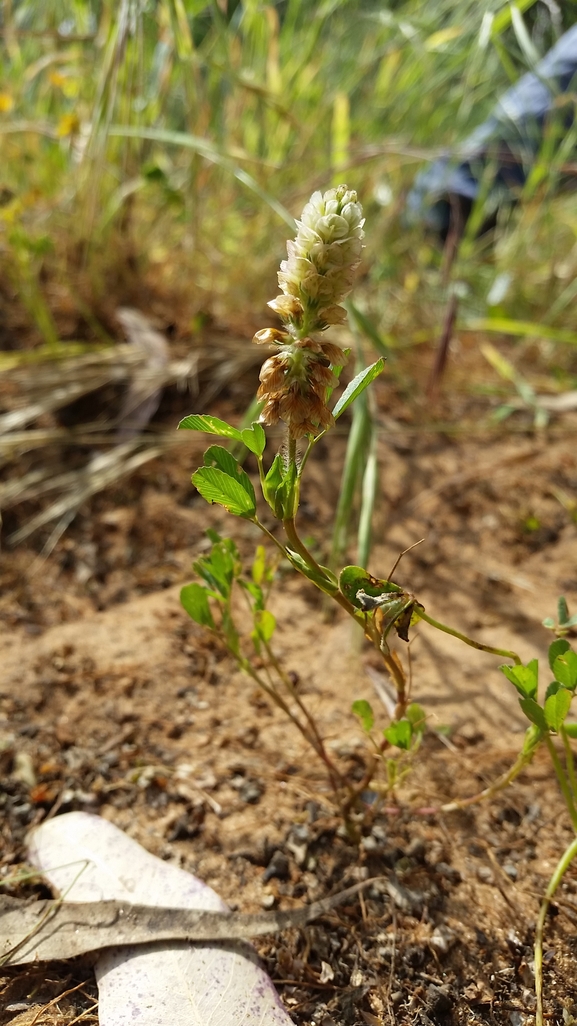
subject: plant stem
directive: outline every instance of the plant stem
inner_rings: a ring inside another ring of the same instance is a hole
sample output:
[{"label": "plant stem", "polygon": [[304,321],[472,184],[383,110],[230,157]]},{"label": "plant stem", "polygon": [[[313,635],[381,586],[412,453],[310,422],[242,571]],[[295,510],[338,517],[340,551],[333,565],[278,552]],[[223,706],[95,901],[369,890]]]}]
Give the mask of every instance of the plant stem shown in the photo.
[{"label": "plant stem", "polygon": [[531,761],[535,752],[537,745],[533,749],[527,750],[524,749],[519,755],[510,769],[485,789],[476,795],[465,799],[453,801],[440,807],[439,811],[445,813],[459,810],[493,797],[497,793],[506,788],[509,784],[513,782],[522,771]]},{"label": "plant stem", "polygon": [[267,642],[263,642],[265,650],[275,670],[304,717],[310,731],[310,736],[305,734],[306,741],[313,747],[327,768],[333,789],[337,794],[339,787],[344,787],[350,792],[350,788],[327,754],[323,740],[319,732],[315,721],[302,701],[293,683],[280,664]]},{"label": "plant stem", "polygon": [[255,515],[254,522],[260,529],[278,548],[285,558],[287,558],[287,553],[284,546],[278,540]]},{"label": "plant stem", "polygon": [[546,733],[545,739],[554,768],[557,776],[558,782],[568,809],[574,831],[577,833],[577,809],[574,802],[572,793],[566,775],[563,770],[559,757],[549,733]]},{"label": "plant stem", "polygon": [[521,659],[515,652],[486,645],[472,639],[460,632],[443,624],[431,617],[419,606],[418,611],[419,618],[423,620],[442,632],[455,637],[471,647],[495,655],[510,659],[517,665],[522,665]]},{"label": "plant stem", "polygon": [[571,747],[569,738],[566,731],[562,725],[560,731],[560,735],[563,742],[566,760],[567,774],[574,801],[577,801],[577,779],[575,773],[575,769],[573,753]]},{"label": "plant stem", "polygon": [[316,585],[331,597],[356,620],[356,612],[355,608],[329,579],[326,575],[326,570],[320,566],[298,536],[294,518],[290,518],[283,521],[283,526],[291,548],[299,554],[307,565],[317,574],[326,581],[326,588],[322,588],[320,584]]},{"label": "plant stem", "polygon": [[536,1026],[543,1026],[543,985],[542,976],[543,954],[543,941],[544,927],[549,904],[571,862],[577,855],[577,838],[574,838],[559,860],[551,877],[540,907],[536,928],[534,950],[535,974],[535,990],[537,1002],[536,1011]]}]

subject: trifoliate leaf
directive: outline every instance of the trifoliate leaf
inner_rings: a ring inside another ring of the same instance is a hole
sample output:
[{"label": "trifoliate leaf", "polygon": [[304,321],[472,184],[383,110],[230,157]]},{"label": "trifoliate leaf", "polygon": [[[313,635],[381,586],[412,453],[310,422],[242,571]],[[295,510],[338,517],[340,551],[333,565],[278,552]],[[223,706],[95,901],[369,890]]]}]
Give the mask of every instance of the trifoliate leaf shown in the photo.
[{"label": "trifoliate leaf", "polygon": [[192,482],[207,502],[219,504],[235,515],[249,519],[253,519],[256,513],[256,498],[253,486],[247,475],[243,471],[244,479],[240,480],[236,479],[219,469],[212,467],[202,467],[192,475]]},{"label": "trifoliate leaf", "polygon": [[241,432],[243,441],[246,447],[257,456],[261,456],[266,446],[266,434],[261,424],[255,421],[250,428],[245,429]]},{"label": "trifoliate leaf", "polygon": [[538,727],[542,731],[546,733],[548,729],[548,725],[545,716],[544,710],[531,698],[520,699],[520,705],[522,710],[528,719]]},{"label": "trifoliate leaf", "polygon": [[411,723],[406,719],[401,719],[391,725],[383,731],[385,738],[393,745],[403,750],[409,750],[413,732]]},{"label": "trifoliate leaf", "polygon": [[556,678],[563,686],[573,691],[577,685],[577,654],[568,647],[566,651],[558,655],[555,659],[552,668]]},{"label": "trifoliate leaf", "polygon": [[199,583],[192,583],[181,588],[180,597],[181,604],[190,617],[197,623],[215,629],[215,624],[210,608],[206,591]]},{"label": "trifoliate leaf", "polygon": [[525,666],[515,666],[503,665],[499,668],[523,697],[532,698],[536,697],[538,686],[538,659],[533,659]]},{"label": "trifoliate leaf", "polygon": [[557,657],[570,649],[569,643],[561,637],[550,644],[548,654],[549,666],[553,672],[553,665]]},{"label": "trifoliate leaf", "polygon": [[237,441],[242,441],[242,433],[231,425],[215,417],[206,415],[189,415],[182,420],[178,425],[178,429],[185,429],[198,431],[219,436],[233,439]]},{"label": "trifoliate leaf", "polygon": [[546,699],[544,709],[545,719],[549,728],[557,733],[563,724],[571,704],[572,696],[571,692],[562,686],[557,692]]},{"label": "trifoliate leaf", "polygon": [[372,729],[374,725],[374,713],[372,707],[368,701],[364,700],[356,700],[351,707],[353,714],[357,716],[360,719],[363,730],[368,734]]}]

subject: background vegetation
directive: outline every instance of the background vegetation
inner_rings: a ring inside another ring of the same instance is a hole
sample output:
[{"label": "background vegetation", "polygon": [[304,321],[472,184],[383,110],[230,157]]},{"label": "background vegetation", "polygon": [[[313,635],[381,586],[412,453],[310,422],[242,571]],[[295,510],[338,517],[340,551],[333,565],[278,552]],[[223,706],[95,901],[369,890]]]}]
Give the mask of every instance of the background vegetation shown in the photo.
[{"label": "background vegetation", "polygon": [[[388,348],[411,346],[431,339],[442,317],[448,287],[441,274],[441,252],[418,225],[410,230],[403,220],[403,198],[421,163],[465,136],[486,117],[498,97],[577,17],[576,3],[479,0],[350,0],[214,3],[203,0],[45,0],[3,0],[1,31],[0,131],[3,155],[0,173],[0,349],[11,350],[75,339],[100,340],[112,331],[114,308],[130,302],[178,323],[180,334],[191,334],[213,316],[237,329],[263,323],[263,303],[274,294],[276,266],[284,251],[287,227],[313,189],[345,181],[360,193],[369,222],[363,301]],[[513,320],[512,334],[576,343],[577,204],[571,191],[557,191],[560,164],[570,164],[574,151],[573,129],[550,161],[543,160],[526,186],[524,204],[503,215],[492,236],[464,246],[452,279],[459,282],[463,325],[475,319]],[[541,350],[559,372],[571,372],[572,346]]]}]

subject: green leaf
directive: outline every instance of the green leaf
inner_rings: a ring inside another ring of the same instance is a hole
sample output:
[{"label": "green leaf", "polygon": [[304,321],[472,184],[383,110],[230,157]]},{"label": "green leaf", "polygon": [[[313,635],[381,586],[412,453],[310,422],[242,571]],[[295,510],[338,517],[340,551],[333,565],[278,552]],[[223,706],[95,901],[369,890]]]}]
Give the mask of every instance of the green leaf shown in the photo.
[{"label": "green leaf", "polygon": [[181,147],[195,152],[208,161],[221,167],[231,174],[246,187],[251,190],[274,211],[288,225],[292,233],[296,227],[294,219],[288,210],[273,196],[266,192],[255,178],[251,175],[234,159],[226,152],[221,151],[207,138],[169,129],[129,125],[111,125],[106,128],[108,136],[118,136],[123,139],[128,138],[146,139],[160,144],[164,147],[171,146]]},{"label": "green leaf", "polygon": [[227,423],[218,418],[206,415],[189,415],[182,420],[178,425],[178,429],[184,429],[193,430],[242,441],[242,435],[240,431]]},{"label": "green leaf", "polygon": [[260,586],[267,578],[267,574],[266,551],[263,545],[259,545],[256,550],[255,557],[252,565],[251,572],[252,579],[255,584]]},{"label": "green leaf", "polygon": [[266,446],[266,434],[261,424],[255,421],[251,427],[244,429],[241,433],[243,442],[249,450],[258,456],[262,455]]},{"label": "green leaf", "polygon": [[274,633],[276,626],[276,620],[273,613],[266,609],[255,611],[254,621],[256,630],[259,636],[263,641],[268,643],[271,639]]},{"label": "green leaf", "polygon": [[295,505],[298,487],[298,472],[296,464],[292,461],[287,469],[284,464],[282,457],[278,452],[265,478],[263,492],[265,498],[277,519],[282,520],[293,517],[296,513]]},{"label": "green leaf", "polygon": [[341,593],[357,608],[362,608],[361,603],[357,597],[357,593],[362,589],[366,594],[377,598],[384,594],[402,594],[402,589],[392,582],[373,578],[363,567],[351,565],[344,568],[340,573],[338,583]]},{"label": "green leaf", "polygon": [[208,585],[226,599],[230,597],[233,582],[235,578],[241,572],[241,562],[237,547],[231,539],[219,539],[213,545],[209,555],[201,557],[193,564],[193,568]]},{"label": "green leaf", "polygon": [[406,719],[401,719],[391,725],[383,731],[385,737],[390,743],[403,750],[408,750],[410,746],[413,731],[411,723]]},{"label": "green leaf", "polygon": [[192,583],[183,587],[180,592],[180,600],[181,604],[190,617],[198,624],[215,629],[215,625],[209,604],[206,590],[199,583]]},{"label": "green leaf", "polygon": [[558,732],[564,721],[571,705],[572,695],[570,691],[562,686],[557,692],[546,699],[544,707],[545,720],[551,730]]},{"label": "green leaf", "polygon": [[554,663],[556,658],[570,649],[569,643],[564,639],[557,639],[549,645],[548,657],[550,669],[554,672]]},{"label": "green leaf", "polygon": [[242,470],[238,480],[219,469],[212,467],[202,467],[192,475],[192,482],[206,501],[219,504],[235,515],[248,519],[253,519],[256,513],[256,498],[253,486],[245,472]]},{"label": "green leaf", "polygon": [[375,363],[364,369],[351,381],[337,402],[332,412],[336,421],[342,414],[351,404],[372,382],[384,369],[384,359],[380,358]]},{"label": "green leaf", "polygon": [[563,727],[564,732],[571,738],[573,739],[577,738],[577,723],[574,722],[570,723],[565,723]]},{"label": "green leaf", "polygon": [[253,600],[254,606],[254,610],[260,610],[264,609],[264,596],[261,587],[253,581],[250,581],[239,579],[238,582],[241,587],[250,595]]},{"label": "green leaf", "polygon": [[282,509],[277,500],[278,491],[282,483],[284,467],[281,455],[277,453],[265,478],[263,488],[263,494],[265,499],[278,519],[282,519]]},{"label": "green leaf", "polygon": [[226,474],[240,483],[245,484],[249,480],[247,475],[231,452],[227,449],[218,445],[212,445],[203,453],[203,462],[205,467],[213,467],[221,470]]},{"label": "green leaf", "polygon": [[542,621],[542,625],[548,629],[555,629],[556,623],[555,625],[555,620],[551,617],[547,617]]},{"label": "green leaf", "polygon": [[565,598],[561,596],[558,600],[558,620],[560,626],[565,626],[569,619],[569,615],[567,602]]},{"label": "green leaf", "polygon": [[426,715],[425,711],[421,705],[417,703],[412,703],[407,707],[406,716],[415,732],[421,733],[424,731],[426,724]]},{"label": "green leaf", "polygon": [[556,678],[563,686],[573,691],[577,685],[577,654],[570,649],[555,658],[552,668]]},{"label": "green leaf", "polygon": [[523,699],[520,699],[520,706],[527,718],[533,723],[542,731],[546,733],[548,729],[548,725],[545,717],[544,710],[531,698],[527,698]]},{"label": "green leaf", "polygon": [[356,700],[351,707],[353,714],[357,716],[360,719],[363,730],[368,734],[372,729],[374,725],[374,715],[372,707],[368,701],[364,700]]},{"label": "green leaf", "polygon": [[537,695],[538,683],[538,659],[533,659],[525,666],[514,666],[502,665],[499,668],[523,697],[533,698]]},{"label": "green leaf", "polygon": [[562,686],[557,680],[553,680],[548,686],[546,690],[545,697],[545,703],[549,697],[556,694]]}]

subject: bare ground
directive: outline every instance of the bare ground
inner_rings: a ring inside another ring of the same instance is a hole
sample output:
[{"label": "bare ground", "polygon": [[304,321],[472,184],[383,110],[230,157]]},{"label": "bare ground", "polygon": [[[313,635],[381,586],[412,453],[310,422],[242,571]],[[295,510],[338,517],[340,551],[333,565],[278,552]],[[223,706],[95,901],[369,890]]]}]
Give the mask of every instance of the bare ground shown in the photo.
[{"label": "bare ground", "polygon": [[[203,504],[188,482],[202,450],[198,437],[188,436],[171,453],[85,505],[46,561],[37,560],[45,536],[3,555],[0,592],[2,873],[9,878],[25,858],[24,834],[45,817],[81,807],[110,819],[153,852],[196,873],[239,910],[297,906],[360,879],[389,871],[399,886],[397,902],[377,889],[309,928],[259,942],[259,951],[297,1025],[437,1023],[521,1026],[533,1020],[532,939],[538,905],[557,858],[571,838],[570,823],[544,752],[504,793],[464,812],[442,813],[440,805],[476,794],[511,765],[523,741],[523,720],[513,691],[497,669],[499,662],[421,624],[410,645],[413,696],[427,709],[429,728],[415,765],[399,789],[374,816],[369,808],[361,842],[354,846],[342,833],[326,777],[296,731],[201,629],[187,620],[177,598],[209,524],[233,535],[248,559],[259,540],[253,528]],[[381,499],[370,571],[385,577],[400,550],[423,537],[425,542],[404,557],[394,578],[423,602],[429,614],[485,642],[544,659],[550,635],[540,624],[563,593],[574,609],[577,596],[577,528],[566,499],[577,495],[576,415],[567,413],[538,435],[524,414],[498,430],[488,425],[489,403],[467,391],[476,353],[464,349],[453,367],[446,400],[433,411],[408,398],[400,384],[379,383]],[[343,773],[360,780],[367,760],[366,742],[349,706],[356,697],[370,700],[384,725],[387,720],[374,687],[375,659],[340,615],[329,620],[311,586],[281,572],[271,603],[280,625],[276,644]],[[3,970],[1,1024],[95,1022],[95,990],[89,963],[78,961],[27,970]],[[546,925],[545,1006],[549,1022],[569,1022],[576,1009],[577,870],[570,870]],[[301,519],[304,534],[326,543],[337,496],[344,437],[328,438],[312,466]],[[223,417],[231,413],[226,396],[212,410]],[[17,884],[11,893],[29,893],[30,885]]]}]

